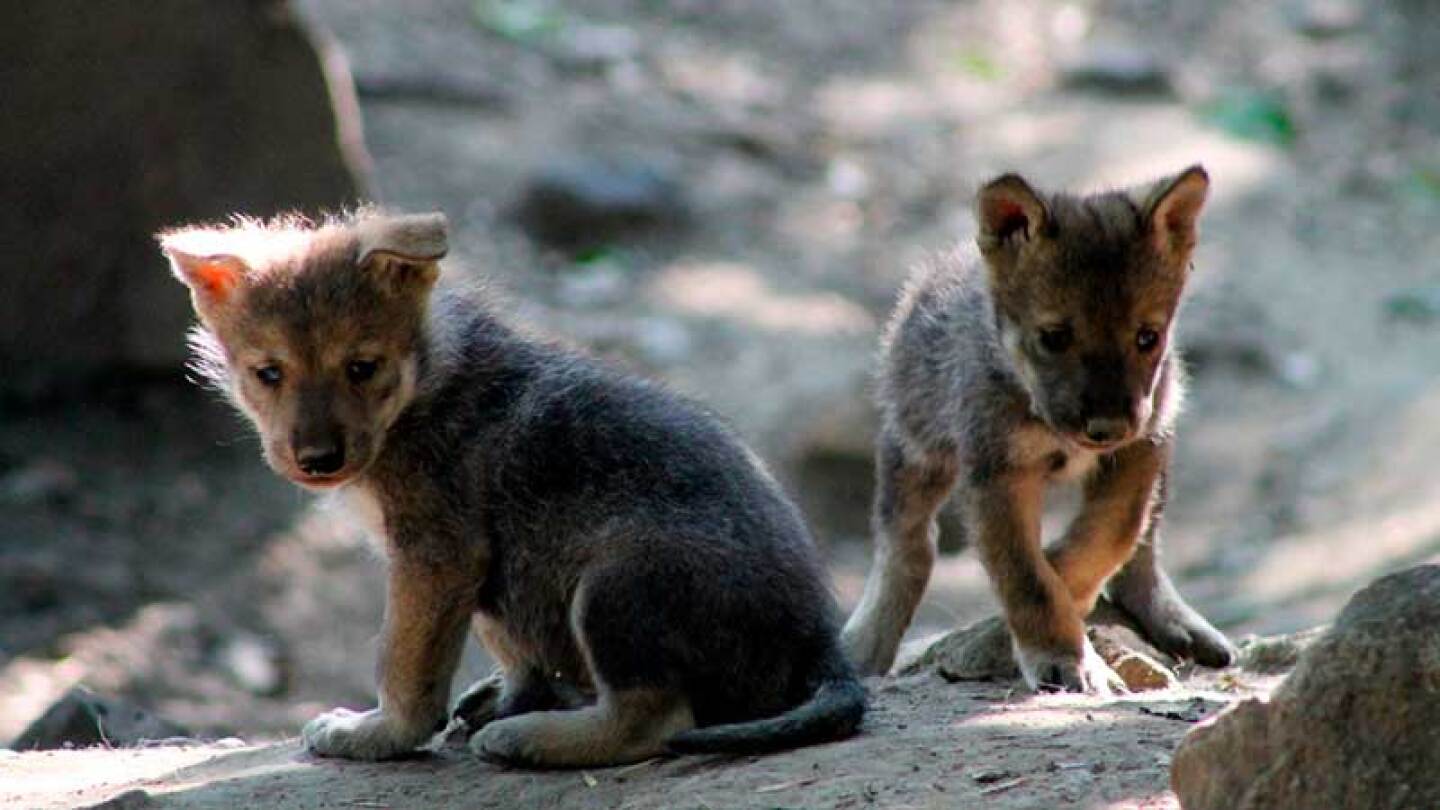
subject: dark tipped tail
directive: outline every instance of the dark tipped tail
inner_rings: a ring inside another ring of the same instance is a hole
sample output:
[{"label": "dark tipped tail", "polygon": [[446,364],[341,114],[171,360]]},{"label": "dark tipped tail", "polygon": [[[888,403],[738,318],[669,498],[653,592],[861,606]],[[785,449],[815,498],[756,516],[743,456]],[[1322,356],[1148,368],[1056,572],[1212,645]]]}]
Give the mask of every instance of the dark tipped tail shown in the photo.
[{"label": "dark tipped tail", "polygon": [[866,711],[867,699],[865,690],[837,648],[809,700],[779,716],[746,722],[693,729],[675,735],[667,741],[668,750],[680,754],[761,754],[842,739],[855,733]]}]

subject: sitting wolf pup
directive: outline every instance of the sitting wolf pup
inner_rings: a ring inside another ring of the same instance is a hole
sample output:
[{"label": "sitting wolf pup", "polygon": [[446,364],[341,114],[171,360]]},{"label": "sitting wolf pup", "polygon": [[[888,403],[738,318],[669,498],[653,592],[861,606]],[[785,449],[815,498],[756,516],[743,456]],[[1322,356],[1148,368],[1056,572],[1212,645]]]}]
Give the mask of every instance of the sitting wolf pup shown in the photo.
[{"label": "sitting wolf pup", "polygon": [[798,512],[752,453],[714,418],[655,384],[626,376],[564,349],[521,336],[474,296],[434,288],[447,245],[443,215],[386,216],[364,212],[316,225],[297,219],[176,230],[159,237],[175,273],[189,288],[202,325],[192,334],[201,369],[257,426],[269,466],[307,489],[337,490],[377,525],[388,561],[388,592],[380,656],[378,708],[367,712],[331,711],[305,726],[304,743],[318,755],[378,760],[413,752],[445,725],[447,701],[468,625],[501,665],[500,689],[483,681],[462,706],[479,729],[469,745],[485,757],[534,766],[594,766],[638,761],[665,752],[761,752],[840,738],[855,732],[865,709],[865,695],[839,645],[834,609],[814,547]]},{"label": "sitting wolf pup", "polygon": [[[883,424],[877,450],[876,558],[859,605],[843,631],[847,651],[862,673],[887,672],[930,576],[936,550],[935,512],[956,489],[963,518],[1003,607],[1021,674],[1031,687],[1105,692],[1117,679],[1088,643],[1083,624],[1108,580],[1110,598],[1133,617],[1159,649],[1210,666],[1227,666],[1235,655],[1229,641],[1186,604],[1158,564],[1158,535],[1174,426],[1182,394],[1182,369],[1171,343],[1178,304],[1189,273],[1198,216],[1207,194],[1209,178],[1199,165],[1141,189],[1082,197],[1041,194],[1016,174],[1004,175],[981,188],[977,202],[979,256],[964,250],[918,272],[902,296],[883,344],[879,396]],[[1077,479],[1083,487],[1083,506],[1064,536],[1047,550],[1041,543],[1041,512],[1047,484]]]}]

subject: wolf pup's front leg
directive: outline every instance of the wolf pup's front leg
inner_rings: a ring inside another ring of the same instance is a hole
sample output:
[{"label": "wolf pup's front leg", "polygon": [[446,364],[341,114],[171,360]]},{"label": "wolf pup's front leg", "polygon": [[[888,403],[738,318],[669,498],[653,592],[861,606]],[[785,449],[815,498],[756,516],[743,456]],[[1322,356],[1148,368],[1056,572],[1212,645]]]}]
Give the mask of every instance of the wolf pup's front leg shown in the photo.
[{"label": "wolf pup's front leg", "polygon": [[980,558],[1001,601],[1012,636],[1016,661],[1026,682],[1031,688],[1106,693],[1123,684],[1095,652],[1085,633],[1084,616],[1064,578],[1050,563],[1041,545],[1041,519],[1044,479],[1027,470],[1015,470],[1000,474],[982,484],[971,483],[962,490],[962,502],[975,527]]},{"label": "wolf pup's front leg", "polygon": [[305,747],[321,756],[374,760],[397,757],[414,751],[444,727],[452,677],[457,667],[473,605],[473,579],[443,565],[400,559],[392,561],[389,574],[386,613],[379,664],[380,707],[366,712],[337,709],[317,717],[303,728]]}]

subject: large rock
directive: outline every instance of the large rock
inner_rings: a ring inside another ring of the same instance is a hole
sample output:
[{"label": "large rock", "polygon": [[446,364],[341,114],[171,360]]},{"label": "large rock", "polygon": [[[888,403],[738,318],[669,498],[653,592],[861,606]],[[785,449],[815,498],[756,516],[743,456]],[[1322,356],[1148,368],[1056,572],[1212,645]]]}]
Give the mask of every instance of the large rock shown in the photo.
[{"label": "large rock", "polygon": [[1382,578],[1358,593],[1341,613],[1332,629],[1304,653],[1293,672],[1268,702],[1249,698],[1190,733],[1173,756],[1172,783],[1185,810],[1259,810],[1273,808],[1365,809],[1440,807],[1440,602],[1440,565],[1425,565]]},{"label": "large rock", "polygon": [[82,687],[75,687],[66,693],[20,734],[9,746],[17,750],[42,750],[99,745],[110,747],[126,747],[152,741],[188,736],[189,732],[182,727],[137,707],[118,700],[101,696]]},{"label": "large rock", "polygon": [[283,0],[212,3],[205,0],[159,0],[144,4],[51,0],[9,4],[0,37],[7,68],[0,72],[0,173],[5,187],[0,206],[0,365],[7,369],[0,387],[24,388],[120,367],[176,368],[184,353],[183,333],[191,316],[181,286],[168,279],[151,235],[159,228],[241,212],[256,215],[342,206],[363,194],[364,153],[347,70],[314,42]]},{"label": "large rock", "polygon": [[594,250],[650,231],[681,225],[688,217],[688,206],[681,185],[660,162],[634,157],[606,157],[584,156],[560,158],[538,168],[515,205],[515,216],[528,233],[540,242],[575,251]]}]

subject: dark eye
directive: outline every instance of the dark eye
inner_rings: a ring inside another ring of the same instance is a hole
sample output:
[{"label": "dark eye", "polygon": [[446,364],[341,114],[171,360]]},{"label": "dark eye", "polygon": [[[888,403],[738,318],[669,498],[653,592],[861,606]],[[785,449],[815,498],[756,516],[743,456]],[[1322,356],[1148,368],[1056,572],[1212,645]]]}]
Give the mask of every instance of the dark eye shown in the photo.
[{"label": "dark eye", "polygon": [[283,374],[281,368],[275,365],[267,365],[253,368],[253,372],[256,378],[264,385],[268,387],[278,387],[283,379]]},{"label": "dark eye", "polygon": [[1135,340],[1137,350],[1143,353],[1149,353],[1158,346],[1160,338],[1158,331],[1148,327],[1143,327],[1137,332]]},{"label": "dark eye", "polygon": [[1039,333],[1039,343],[1044,350],[1052,354],[1060,354],[1070,348],[1074,340],[1073,330],[1068,326],[1060,326],[1058,327],[1042,328]]},{"label": "dark eye", "polygon": [[347,364],[346,371],[348,379],[355,384],[363,383],[371,379],[377,371],[379,363],[375,360],[352,360]]}]

